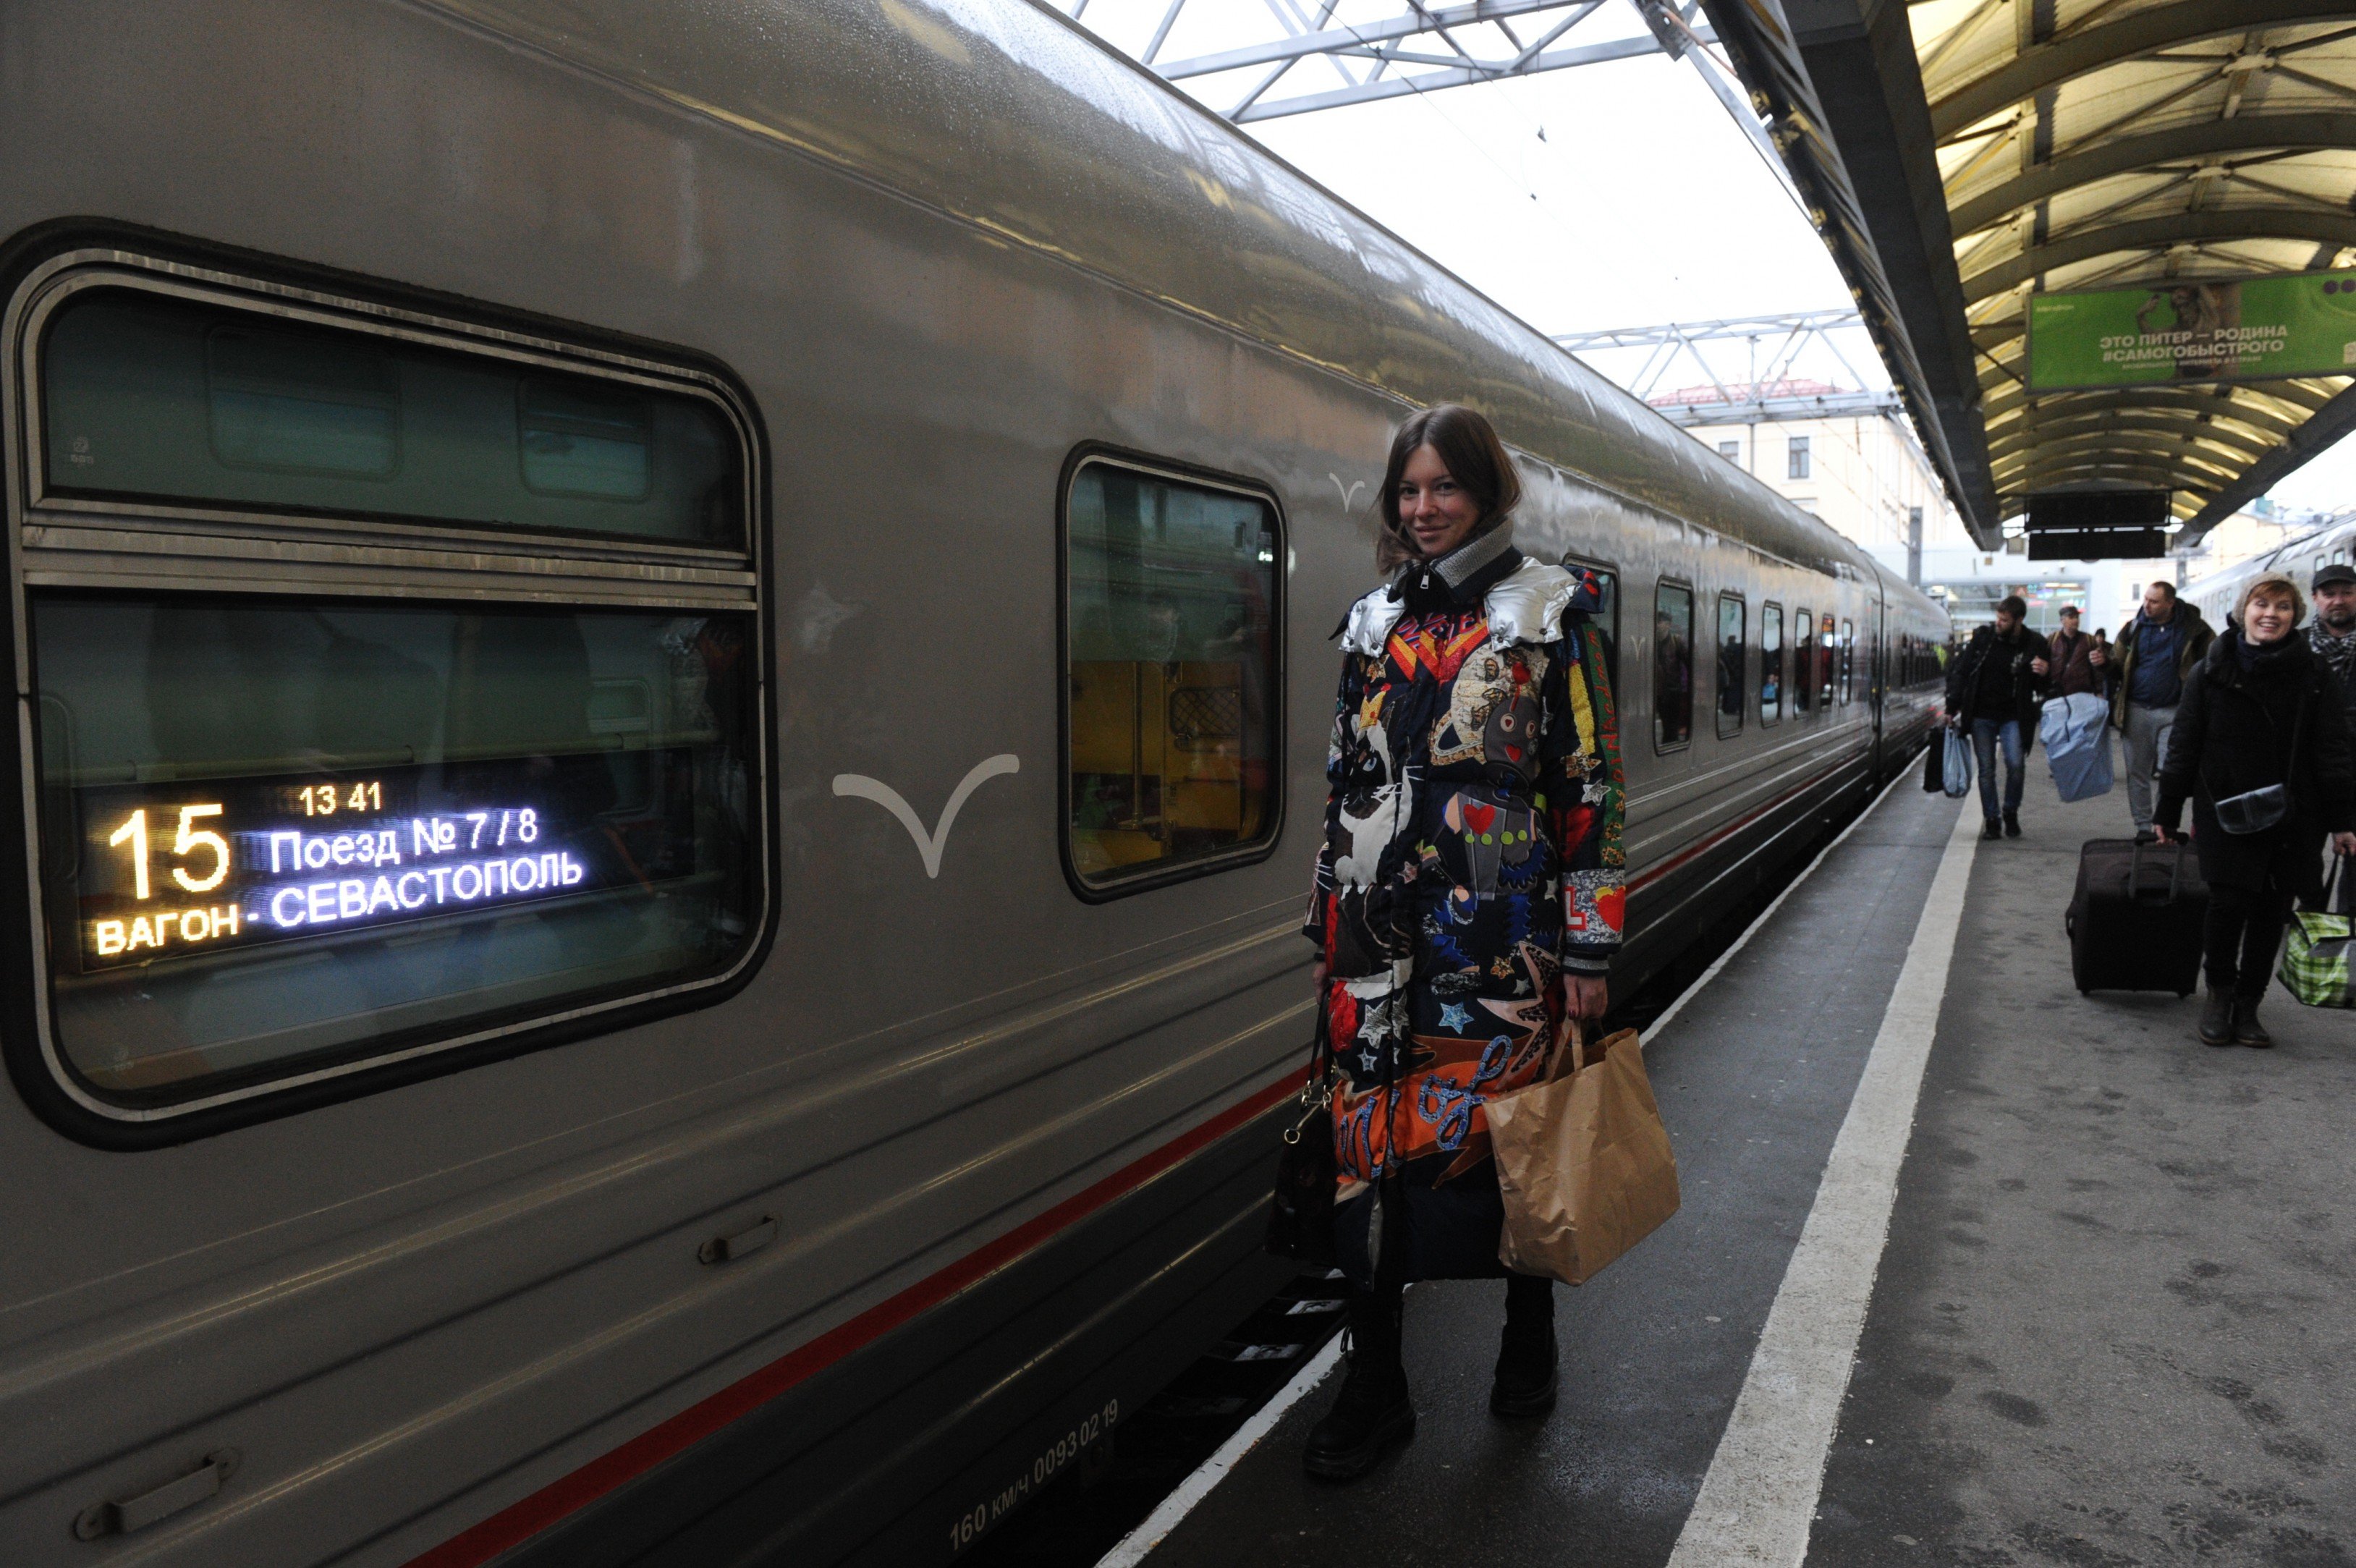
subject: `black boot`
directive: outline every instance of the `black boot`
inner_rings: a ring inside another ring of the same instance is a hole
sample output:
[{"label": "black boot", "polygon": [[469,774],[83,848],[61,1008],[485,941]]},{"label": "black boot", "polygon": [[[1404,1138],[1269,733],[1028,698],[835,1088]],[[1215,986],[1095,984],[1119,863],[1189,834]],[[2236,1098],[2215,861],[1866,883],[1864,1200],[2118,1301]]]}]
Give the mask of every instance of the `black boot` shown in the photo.
[{"label": "black boot", "polygon": [[2234,1019],[2232,1034],[2233,1042],[2252,1048],[2270,1048],[2274,1042],[2272,1036],[2256,1016],[2261,997],[2242,996],[2236,999]]},{"label": "black boot", "polygon": [[1348,1371],[1333,1408],[1312,1430],[1303,1451],[1303,1467],[1312,1477],[1331,1481],[1354,1481],[1372,1469],[1387,1448],[1412,1440],[1416,1420],[1401,1360],[1401,1294],[1397,1286],[1386,1290],[1354,1293],[1348,1304]]},{"label": "black boot", "polygon": [[2226,1047],[2233,1044],[2236,1009],[2235,1000],[2231,991],[2212,988],[2208,992],[2208,998],[2196,1030],[2197,1036],[2203,1045],[2213,1047]]},{"label": "black boot", "polygon": [[1551,1412],[1558,1399],[1558,1360],[1554,1325],[1553,1282],[1549,1279],[1515,1274],[1508,1276],[1506,1320],[1494,1377],[1489,1406],[1495,1416],[1511,1419],[1541,1417]]},{"label": "black boot", "polygon": [[2005,837],[2017,839],[2022,835],[2017,811],[2008,811],[2003,815],[2001,820]]},{"label": "black boot", "polygon": [[1996,817],[1986,818],[1983,838],[1987,840],[1996,840],[2003,837],[2003,826],[2000,819]]}]

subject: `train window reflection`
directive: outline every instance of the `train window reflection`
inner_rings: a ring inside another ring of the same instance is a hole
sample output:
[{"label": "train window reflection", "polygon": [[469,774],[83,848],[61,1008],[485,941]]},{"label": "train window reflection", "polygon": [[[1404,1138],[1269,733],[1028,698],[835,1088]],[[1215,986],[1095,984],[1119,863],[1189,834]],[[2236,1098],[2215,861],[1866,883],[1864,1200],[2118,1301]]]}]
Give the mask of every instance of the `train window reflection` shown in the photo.
[{"label": "train window reflection", "polygon": [[1183,481],[1093,459],[1076,472],[1066,503],[1068,665],[1067,845],[1072,871],[1084,888],[1104,888],[1195,863],[1225,863],[1271,842],[1277,802],[1277,609],[1282,545],[1274,506],[1256,494]]},{"label": "train window reflection", "polygon": [[1844,619],[1840,622],[1839,654],[1840,701],[1844,705],[1851,703],[1855,696],[1855,636],[1853,620]]},{"label": "train window reflection", "polygon": [[226,466],[382,479],[399,467],[397,388],[387,359],[369,346],[326,343],[313,337],[225,323],[210,328],[205,338],[207,401],[213,453]]},{"label": "train window reflection", "polygon": [[620,1000],[722,976],[745,954],[762,920],[755,633],[750,615],[290,602],[278,598],[49,595],[32,601],[50,1007],[59,1056],[90,1093],[125,1106],[165,1106],[478,1027]]},{"label": "train window reflection", "polygon": [[1770,603],[1762,606],[1761,648],[1762,660],[1760,699],[1761,722],[1765,726],[1780,722],[1784,679],[1783,610],[1780,605]]},{"label": "train window reflection", "polygon": [[1663,751],[1688,745],[1692,732],[1694,596],[1692,588],[1665,580],[1657,584],[1653,639],[1654,722],[1655,747]]},{"label": "train window reflection", "polygon": [[1838,700],[1839,649],[1836,617],[1828,613],[1821,618],[1818,629],[1818,686],[1820,705],[1828,711]]},{"label": "train window reflection", "polygon": [[462,351],[127,288],[93,286],[70,295],[48,320],[41,341],[43,489],[53,497],[394,521],[405,524],[613,537],[648,542],[740,550],[748,543],[742,446],[734,424],[715,401],[683,390],[539,367],[484,352]]},{"label": "train window reflection", "polygon": [[1739,595],[1721,594],[1719,600],[1718,627],[1718,672],[1717,734],[1722,738],[1739,734],[1743,727],[1746,693],[1745,670],[1747,630],[1747,607]]},{"label": "train window reflection", "polygon": [[1796,640],[1793,682],[1793,698],[1794,713],[1807,713],[1814,709],[1815,683],[1815,648],[1814,630],[1815,623],[1810,610],[1804,607],[1794,610],[1794,628]]}]

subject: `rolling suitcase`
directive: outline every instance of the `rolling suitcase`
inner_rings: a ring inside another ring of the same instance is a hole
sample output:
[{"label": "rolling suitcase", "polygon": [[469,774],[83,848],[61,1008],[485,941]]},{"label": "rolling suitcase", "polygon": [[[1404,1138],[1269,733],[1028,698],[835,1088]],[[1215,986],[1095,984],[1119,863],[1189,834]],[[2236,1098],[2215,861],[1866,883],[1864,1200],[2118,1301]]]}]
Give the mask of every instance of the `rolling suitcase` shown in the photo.
[{"label": "rolling suitcase", "polygon": [[2073,982],[2082,993],[2096,989],[2167,991],[2189,996],[2198,984],[2208,895],[2190,846],[2096,839],[2083,845],[2076,887],[2064,920],[2071,942]]}]

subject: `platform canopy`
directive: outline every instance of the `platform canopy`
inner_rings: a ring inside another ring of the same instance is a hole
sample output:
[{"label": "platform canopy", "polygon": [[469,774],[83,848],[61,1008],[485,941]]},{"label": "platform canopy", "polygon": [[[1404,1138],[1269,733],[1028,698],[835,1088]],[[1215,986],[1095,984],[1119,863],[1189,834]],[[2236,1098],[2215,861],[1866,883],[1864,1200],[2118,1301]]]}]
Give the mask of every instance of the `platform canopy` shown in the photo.
[{"label": "platform canopy", "polygon": [[[2083,303],[2083,320],[2167,348],[2170,328],[2187,325],[2239,342],[2243,295],[2258,323],[2266,299],[2298,293],[2304,309],[2337,313],[2338,282],[2200,293],[2191,285],[2324,271],[2356,261],[2356,5],[2351,0],[1703,0],[1919,420],[1936,424],[1940,464],[1975,534],[1987,542],[2037,494],[2085,488],[2169,490],[2186,545],[2356,425],[2351,375],[2322,372],[2312,354],[2296,375],[2270,375],[2258,351],[2222,360],[2180,348],[2181,360],[2056,378],[2042,350],[2033,389],[2027,349],[2031,296],[2083,290],[2138,291]],[[2061,342],[2051,299],[2039,309],[2040,331]]]}]

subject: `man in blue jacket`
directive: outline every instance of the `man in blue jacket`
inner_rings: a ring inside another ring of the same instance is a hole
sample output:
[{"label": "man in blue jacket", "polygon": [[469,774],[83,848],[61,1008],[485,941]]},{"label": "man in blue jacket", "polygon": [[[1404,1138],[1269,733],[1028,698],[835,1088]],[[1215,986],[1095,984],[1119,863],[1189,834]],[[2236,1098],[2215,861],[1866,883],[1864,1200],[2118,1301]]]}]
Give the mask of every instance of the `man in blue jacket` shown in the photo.
[{"label": "man in blue jacket", "polygon": [[2097,650],[2092,660],[2107,674],[2115,669],[2112,722],[2123,735],[2128,802],[2139,842],[2152,842],[2156,783],[2187,676],[2206,654],[2215,634],[2194,606],[2180,601],[2171,582],[2155,581],[2147,585],[2140,612],[2116,639],[2108,659]]}]

